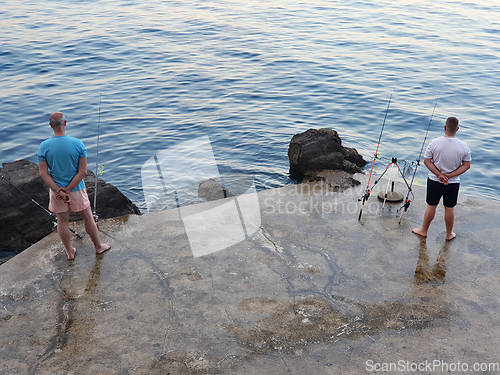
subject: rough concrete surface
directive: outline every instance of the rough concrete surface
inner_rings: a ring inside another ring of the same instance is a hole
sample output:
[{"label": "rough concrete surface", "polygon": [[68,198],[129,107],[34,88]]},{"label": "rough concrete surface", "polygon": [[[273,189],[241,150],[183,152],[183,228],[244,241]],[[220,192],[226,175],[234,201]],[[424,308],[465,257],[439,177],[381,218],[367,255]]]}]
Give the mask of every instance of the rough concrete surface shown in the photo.
[{"label": "rough concrete surface", "polygon": [[[455,240],[445,241],[443,209],[441,205],[426,241],[411,233],[411,228],[420,225],[425,207],[423,186],[415,186],[416,198],[398,225],[398,205],[382,204],[373,192],[364,209],[362,219],[358,221],[359,199],[366,184],[366,176],[357,176],[364,184],[343,192],[331,192],[321,183],[302,184],[258,193],[261,216],[261,226],[251,237],[228,248],[194,259],[183,223],[175,211],[109,219],[99,223],[102,239],[113,244],[112,250],[96,258],[88,236],[74,242],[78,250],[75,261],[68,261],[55,232],[0,267],[0,373],[8,374],[360,374],[391,365],[394,373],[440,373],[467,364],[469,373],[495,373],[495,364],[500,363],[499,271],[500,203],[460,196],[456,209]],[[472,371],[475,363],[491,366],[485,371]],[[395,190],[406,195],[405,187],[399,182]],[[202,211],[212,206],[202,204],[194,208]],[[73,223],[75,229],[84,232],[79,223]]]}]

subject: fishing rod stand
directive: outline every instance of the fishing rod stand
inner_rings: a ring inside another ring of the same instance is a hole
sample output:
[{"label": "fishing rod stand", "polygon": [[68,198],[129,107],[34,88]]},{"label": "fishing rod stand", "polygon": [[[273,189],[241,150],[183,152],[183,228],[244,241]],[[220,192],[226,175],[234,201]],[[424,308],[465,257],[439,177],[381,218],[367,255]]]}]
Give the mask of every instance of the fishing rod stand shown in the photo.
[{"label": "fishing rod stand", "polygon": [[[394,190],[394,183],[391,179],[394,166],[397,167],[398,171],[406,185],[409,189],[409,186],[399,165],[397,157],[392,157],[391,162],[386,167],[384,171],[378,179],[374,183],[372,189],[374,188],[376,184],[380,181],[389,169],[390,167],[388,183],[386,188],[385,193],[382,198],[379,194],[378,198],[383,199],[383,205],[382,207],[383,209],[388,198],[389,190],[392,181],[392,188],[391,192],[395,191]],[[391,200],[395,203],[399,201],[403,200],[403,196],[401,194],[401,198],[397,200]],[[393,192],[397,195],[398,193]]]},{"label": "fishing rod stand", "polygon": [[398,159],[395,157],[394,156],[391,160],[391,164],[390,162],[386,167],[384,171],[381,175],[374,183],[372,187],[372,189],[375,187],[385,174],[391,166],[395,166],[397,167],[400,174],[403,179],[408,187],[409,187],[405,177],[404,176],[398,163]]}]

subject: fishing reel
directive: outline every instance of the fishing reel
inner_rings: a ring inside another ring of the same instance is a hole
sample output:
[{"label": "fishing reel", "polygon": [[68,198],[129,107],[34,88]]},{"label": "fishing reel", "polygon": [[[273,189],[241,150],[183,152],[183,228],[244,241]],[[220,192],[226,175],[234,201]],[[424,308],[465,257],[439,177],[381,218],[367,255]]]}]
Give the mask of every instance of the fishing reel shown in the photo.
[{"label": "fishing reel", "polygon": [[371,192],[370,190],[366,190],[365,194],[357,200],[360,201],[367,201],[370,196]]},{"label": "fishing reel", "polygon": [[405,213],[408,209],[411,203],[412,202],[408,199],[406,199],[404,203],[397,211],[397,212],[401,212],[399,211],[404,210]]},{"label": "fishing reel", "polygon": [[[69,228],[70,232],[74,234],[78,239],[83,239],[83,236],[71,228]],[[53,226],[52,230],[55,231],[57,231],[58,225],[56,220],[55,220],[52,222]]]}]

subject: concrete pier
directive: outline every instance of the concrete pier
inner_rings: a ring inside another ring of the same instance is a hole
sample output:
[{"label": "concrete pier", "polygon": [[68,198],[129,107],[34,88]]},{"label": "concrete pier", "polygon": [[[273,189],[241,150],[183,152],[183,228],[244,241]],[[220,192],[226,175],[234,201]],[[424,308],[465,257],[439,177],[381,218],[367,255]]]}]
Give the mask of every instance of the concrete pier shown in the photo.
[{"label": "concrete pier", "polygon": [[[181,213],[172,211],[111,219],[99,222],[102,239],[113,244],[111,251],[96,257],[89,236],[73,242],[77,249],[76,259],[68,262],[56,232],[0,266],[0,374],[9,374],[315,374],[353,374],[389,370],[393,373],[440,373],[448,370],[481,373],[500,372],[500,298],[499,245],[500,203],[460,196],[456,209],[455,240],[445,241],[444,210],[440,205],[427,240],[412,234],[411,229],[421,224],[425,208],[424,187],[415,186],[416,197],[399,225],[399,205],[381,204],[374,191],[358,222],[359,199],[365,185],[342,192],[330,192],[321,182],[258,192],[259,226],[248,238],[224,249],[195,258]],[[210,210],[225,201],[217,201],[191,207],[192,212],[206,213],[208,223]],[[396,184],[396,191],[406,195],[404,184]],[[74,229],[85,232],[76,222]]]}]

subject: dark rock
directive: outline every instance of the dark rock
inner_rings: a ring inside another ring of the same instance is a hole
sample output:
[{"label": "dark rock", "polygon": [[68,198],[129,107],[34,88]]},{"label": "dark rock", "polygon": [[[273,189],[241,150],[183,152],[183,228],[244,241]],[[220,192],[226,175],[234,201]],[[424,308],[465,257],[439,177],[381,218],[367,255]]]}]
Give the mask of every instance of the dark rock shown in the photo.
[{"label": "dark rock", "polygon": [[[99,178],[97,180],[97,192],[96,203],[97,209],[96,213],[100,219],[106,219],[131,214],[135,214],[140,215],[141,213],[138,207],[136,206],[114,186]],[[92,209],[93,211],[94,203],[94,198],[95,176],[93,172],[87,169],[87,174],[84,180],[87,188],[87,191]]]},{"label": "dark rock", "polygon": [[52,232],[54,218],[35,205],[31,200],[32,199],[40,204],[47,209],[48,205],[48,189],[38,173],[38,165],[25,160],[20,160],[13,163],[4,163],[2,169],[0,169],[0,175],[11,182],[19,189],[25,193],[30,199],[18,191],[2,178],[0,180],[0,247],[8,250],[21,251]]},{"label": "dark rock", "polygon": [[344,148],[345,152],[344,156],[346,160],[356,165],[356,167],[360,168],[364,167],[367,163],[363,158],[357,151],[355,148],[352,148],[346,147]]},{"label": "dark rock", "polygon": [[0,247],[0,265],[1,265],[9,260],[14,257],[14,256],[18,254],[16,252],[8,251],[3,251]]},{"label": "dark rock", "polygon": [[355,149],[342,146],[342,142],[337,132],[331,129],[324,128],[322,129],[310,129],[303,133],[294,135],[290,143],[288,154],[290,162],[290,167],[293,173],[305,176],[315,171],[328,170],[342,170],[351,173],[359,173],[366,164],[366,161],[358,153]]},{"label": "dark rock", "polygon": [[[32,199],[48,210],[48,188],[39,175],[38,165],[27,160],[19,160],[11,163],[3,163],[3,168],[0,168],[0,175],[6,179],[0,178],[0,248],[9,251],[21,251],[38,241],[52,232],[55,219],[49,214],[32,202]],[[139,209],[115,187],[98,178],[97,209],[97,215],[101,218],[108,218],[130,214],[140,214]],[[93,195],[95,179],[93,172],[88,171],[85,181],[92,208],[93,206]],[[23,193],[11,186],[7,180],[23,192]],[[80,219],[77,213],[75,218]]]},{"label": "dark rock", "polygon": [[220,184],[213,179],[209,179],[199,184],[198,191],[198,196],[203,199],[207,201],[212,201],[229,197],[236,196],[230,192],[226,189]]},{"label": "dark rock", "polygon": [[[359,173],[366,164],[366,162],[356,149],[343,146],[341,139],[336,131],[331,129],[324,128],[322,129],[310,129],[303,133],[294,135],[290,143],[288,154],[290,162],[290,177],[295,180],[306,181],[324,181],[328,183],[334,191],[343,190],[349,187],[358,185],[359,181],[353,179],[350,174]],[[333,171],[337,173],[330,173]]]}]

